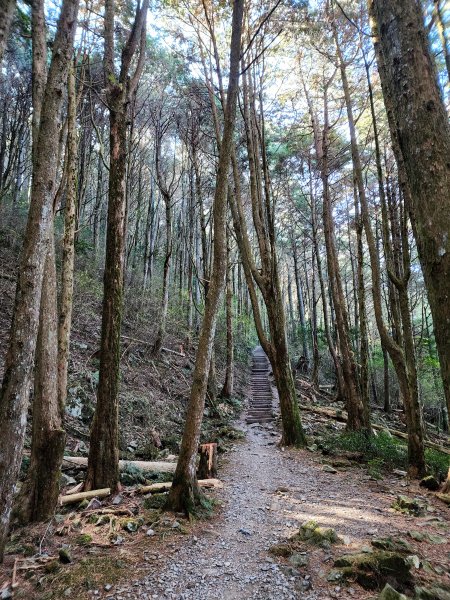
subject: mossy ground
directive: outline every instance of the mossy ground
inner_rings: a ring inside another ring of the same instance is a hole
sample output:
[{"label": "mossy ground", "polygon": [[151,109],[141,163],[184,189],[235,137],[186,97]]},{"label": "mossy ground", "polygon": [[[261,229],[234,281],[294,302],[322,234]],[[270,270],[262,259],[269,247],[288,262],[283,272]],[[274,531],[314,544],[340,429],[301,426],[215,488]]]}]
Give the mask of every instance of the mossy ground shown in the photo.
[{"label": "mossy ground", "polygon": [[[359,432],[349,432],[328,434],[321,444],[328,453],[335,453],[340,450],[350,452],[360,453],[367,464],[369,473],[377,479],[382,477],[383,472],[387,470],[398,469],[406,470],[408,466],[407,446],[403,441],[394,437],[387,432],[381,431],[376,435],[368,436]],[[425,454],[428,472],[438,478],[444,478],[449,468],[449,455],[427,447]]]},{"label": "mossy ground", "polygon": [[41,584],[44,589],[42,596],[42,600],[58,600],[65,597],[65,593],[70,589],[70,597],[79,599],[90,598],[93,590],[103,590],[105,585],[113,585],[125,577],[131,564],[129,560],[110,556],[93,556],[84,558],[76,563],[59,567],[56,573],[49,574],[45,577]]}]

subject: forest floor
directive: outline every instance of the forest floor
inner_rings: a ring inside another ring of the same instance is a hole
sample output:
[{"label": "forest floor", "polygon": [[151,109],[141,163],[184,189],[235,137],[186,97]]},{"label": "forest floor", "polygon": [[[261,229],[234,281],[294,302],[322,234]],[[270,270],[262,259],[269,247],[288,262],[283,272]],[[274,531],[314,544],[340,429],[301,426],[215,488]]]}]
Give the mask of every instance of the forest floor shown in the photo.
[{"label": "forest floor", "polygon": [[[331,473],[321,457],[306,450],[284,449],[278,445],[280,435],[272,424],[246,426],[241,424],[247,436],[230,451],[220,475],[225,487],[213,494],[223,507],[219,515],[209,522],[195,528],[195,533],[170,545],[157,544],[152,548],[153,558],[145,568],[145,576],[135,577],[103,596],[112,600],[153,598],[197,600],[285,599],[324,600],[335,598],[363,600],[374,597],[374,592],[365,590],[356,583],[328,580],[334,578],[333,563],[339,556],[357,552],[370,552],[372,541],[385,538],[406,540],[409,547],[408,554],[419,557],[420,565],[413,577],[424,585],[437,580],[444,585],[449,583],[450,553],[449,522],[450,510],[432,495],[402,476],[393,475],[381,481],[373,480],[361,466],[340,468]],[[325,546],[306,544],[300,545],[290,559],[275,557],[269,550],[298,532],[301,525],[312,520],[322,527],[333,529],[341,539],[340,543]],[[412,516],[395,511],[392,506],[399,494],[420,499],[427,507],[423,517]],[[411,539],[410,531],[417,531],[424,536],[424,542]]]},{"label": "forest floor", "polygon": [[[82,528],[73,521],[76,511],[67,514],[74,524],[73,534],[44,542],[48,554],[54,554],[61,545],[69,549],[72,563],[45,570],[31,579],[18,577],[17,597],[42,599],[101,598],[111,600],[139,599],[196,600],[275,600],[296,599],[309,600],[352,599],[365,600],[378,597],[377,592],[363,589],[354,578],[344,582],[337,577],[333,562],[344,555],[362,553],[370,556],[376,545],[386,539],[406,544],[408,556],[412,556],[411,578],[403,589],[411,594],[414,586],[441,585],[441,593],[450,582],[450,564],[449,509],[430,492],[421,488],[402,474],[387,474],[379,481],[369,475],[365,466],[309,451],[280,447],[280,433],[275,423],[246,425],[242,419],[236,424],[245,434],[221,460],[219,475],[224,484],[222,489],[207,492],[215,508],[210,519],[188,522],[178,515],[147,511],[145,501],[132,496],[120,505],[143,517],[146,524],[135,533],[122,532],[125,539],[120,545],[113,545],[99,532],[108,528],[90,524],[81,517]],[[274,555],[273,551],[298,532],[303,523],[313,521],[323,528],[332,528],[339,538],[336,543],[291,542],[295,551],[290,558]],[[392,507],[400,494],[421,502],[425,511],[418,516],[399,512]],[[77,539],[92,533],[85,546],[77,546]],[[397,586],[397,572],[383,578]],[[446,595],[416,596],[446,600]],[[100,507],[118,508],[110,502]],[[11,571],[11,559],[5,566]]]}]

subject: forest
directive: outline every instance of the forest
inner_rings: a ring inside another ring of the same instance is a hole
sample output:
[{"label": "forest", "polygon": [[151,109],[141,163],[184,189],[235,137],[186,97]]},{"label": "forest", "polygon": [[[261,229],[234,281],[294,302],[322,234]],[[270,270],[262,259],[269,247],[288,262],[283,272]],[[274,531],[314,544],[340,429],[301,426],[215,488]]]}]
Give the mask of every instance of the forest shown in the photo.
[{"label": "forest", "polygon": [[288,599],[321,600],[345,598],[393,600],[450,599],[450,4],[441,0],[0,0],[0,598],[59,598]]}]

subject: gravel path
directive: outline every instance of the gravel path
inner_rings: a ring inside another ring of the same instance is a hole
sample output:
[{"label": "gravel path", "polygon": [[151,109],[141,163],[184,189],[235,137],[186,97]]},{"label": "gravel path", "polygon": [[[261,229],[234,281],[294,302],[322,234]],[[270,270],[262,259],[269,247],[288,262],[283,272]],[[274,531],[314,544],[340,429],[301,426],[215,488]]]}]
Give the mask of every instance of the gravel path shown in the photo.
[{"label": "gravel path", "polygon": [[245,442],[238,444],[230,454],[228,463],[221,474],[225,486],[219,497],[225,506],[220,521],[204,531],[201,538],[191,537],[163,564],[153,565],[157,572],[150,573],[142,580],[134,582],[132,588],[117,590],[111,598],[118,600],[122,598],[195,600],[292,599],[300,597],[305,600],[317,600],[324,597],[308,591],[309,576],[302,577],[297,570],[276,564],[267,551],[270,546],[284,536],[286,521],[279,512],[273,510],[273,493],[277,486],[282,490],[292,476],[281,451],[274,446],[279,437],[271,425],[265,426],[254,425],[249,427]]},{"label": "gravel path", "polygon": [[[392,510],[391,505],[397,494],[402,493],[418,496],[424,492],[414,483],[409,484],[401,477],[393,477],[381,483],[371,481],[364,469],[357,468],[331,474],[324,469],[320,457],[306,451],[278,448],[279,432],[272,424],[246,426],[241,423],[247,437],[227,454],[227,463],[220,469],[225,488],[214,493],[224,507],[213,521],[200,523],[195,529],[196,535],[180,536],[165,543],[163,547],[151,544],[143,556],[147,563],[146,576],[116,588],[105,597],[109,600],[167,600],[285,600],[290,599],[313,600],[366,600],[374,595],[356,585],[345,587],[326,581],[336,555],[358,550],[376,536],[407,537],[408,530],[419,527],[440,534],[450,511],[427,492],[422,498],[433,504],[433,517],[418,518],[405,516]],[[302,523],[312,518],[325,527],[333,527],[346,542],[331,549],[308,548],[306,567],[297,569],[267,553],[270,546],[292,535]],[[409,540],[419,554],[425,552],[429,559],[445,568],[446,552],[450,552],[450,543],[443,546],[421,545]]]},{"label": "gravel path", "polygon": [[[223,506],[217,517],[194,527],[196,534],[168,539],[163,545],[151,544],[143,556],[147,566],[141,579],[131,581],[110,591],[106,598],[110,600],[286,600],[290,599],[313,600],[366,600],[374,595],[356,585],[342,586],[326,579],[336,556],[367,547],[373,537],[390,536],[407,538],[409,529],[418,527],[433,533],[442,533],[450,511],[431,494],[400,476],[393,475],[382,482],[371,481],[365,469],[356,466],[331,472],[323,464],[323,457],[305,450],[279,448],[280,433],[272,423],[241,425],[247,436],[226,455],[226,464],[221,466],[220,473],[225,488],[214,493]],[[329,549],[308,546],[305,567],[294,568],[286,561],[276,559],[269,554],[268,549],[296,532],[301,524],[312,519],[322,526],[334,528],[344,542]],[[391,505],[399,492],[421,497],[430,504],[433,516],[420,518],[406,516],[392,510]],[[450,546],[421,545],[410,539],[415,552],[423,555],[444,570]]]}]

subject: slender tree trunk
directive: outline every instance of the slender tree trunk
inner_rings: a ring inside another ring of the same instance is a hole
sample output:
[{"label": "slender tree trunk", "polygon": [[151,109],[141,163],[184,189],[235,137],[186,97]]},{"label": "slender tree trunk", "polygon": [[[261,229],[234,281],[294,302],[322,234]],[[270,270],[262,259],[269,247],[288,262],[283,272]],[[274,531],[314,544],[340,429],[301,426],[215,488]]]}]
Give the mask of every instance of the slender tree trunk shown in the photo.
[{"label": "slender tree trunk", "polygon": [[[100,237],[101,218],[102,208],[103,184],[103,164],[100,153],[99,153],[97,165],[97,174],[96,193],[93,218],[93,242],[95,259],[98,260],[99,255]],[[75,217],[74,229],[76,225],[76,219]],[[75,199],[75,208],[76,206],[76,197]]]},{"label": "slender tree trunk", "polygon": [[233,137],[239,81],[239,71],[243,14],[243,0],[234,0],[233,9],[229,83],[224,118],[223,136],[220,144],[219,161],[213,208],[214,216],[214,257],[209,289],[206,297],[204,318],[201,329],[192,386],[179,458],[168,500],[168,506],[175,511],[193,512],[200,495],[196,475],[196,460],[206,393],[207,381],[219,305],[225,282],[226,268],[226,225],[228,174],[233,141]]},{"label": "slender tree trunk", "polygon": [[290,362],[286,332],[284,308],[281,295],[281,289],[277,272],[275,272],[271,288],[267,293],[266,307],[269,324],[271,342],[268,355],[273,371],[276,386],[278,391],[283,429],[283,443],[287,445],[302,446],[306,445],[306,438],[302,428],[293,375]]},{"label": "slender tree trunk", "polygon": [[337,253],[335,241],[334,224],[329,187],[328,164],[328,148],[329,144],[328,137],[328,105],[325,91],[324,114],[324,125],[322,146],[321,169],[323,201],[323,218],[329,280],[335,314],[340,354],[340,360],[342,368],[344,400],[348,414],[347,426],[349,430],[369,430],[370,425],[368,407],[364,407],[358,386],[357,369],[350,342],[347,311],[337,257]]},{"label": "slender tree trunk", "polygon": [[[65,444],[65,433],[62,426],[63,416],[61,408],[58,403],[58,372],[57,368],[58,348],[57,313],[57,285],[53,225],[51,225],[49,235],[49,247],[45,261],[40,306],[39,329],[37,340],[33,406],[32,435],[30,465],[18,502],[21,522],[37,521],[45,519],[52,515],[57,504],[60,468]],[[32,20],[35,26],[33,33],[33,108],[37,109],[32,122],[33,136],[33,163],[37,161],[40,118],[46,79],[45,48],[45,38],[46,34],[43,2],[34,1]]]},{"label": "slender tree trunk", "polygon": [[391,409],[390,391],[389,368],[388,354],[383,344],[382,343],[383,365],[383,379],[384,401],[384,410],[386,413],[390,413]]},{"label": "slender tree trunk", "polygon": [[73,46],[78,8],[78,0],[64,0],[62,7],[53,48],[53,54],[45,90],[36,160],[33,166],[32,201],[30,206],[24,244],[21,256],[12,326],[0,397],[0,421],[2,425],[2,435],[0,439],[0,561],[3,555],[15,486],[21,463],[29,393],[35,354],[44,265],[49,245],[49,235],[53,221],[53,202],[57,164],[59,123],[63,99],[62,91],[66,83],[68,66]]},{"label": "slender tree trunk", "polygon": [[228,398],[232,397],[234,388],[234,351],[233,328],[233,294],[231,276],[232,276],[231,267],[231,250],[228,242],[227,253],[227,264],[226,287],[226,337],[227,341],[226,346],[226,368],[224,384],[220,395],[223,397]]},{"label": "slender tree trunk", "polygon": [[65,433],[63,429],[63,414],[58,401],[58,374],[57,370],[58,348],[57,315],[56,271],[53,232],[51,230],[51,238],[46,260],[41,298],[39,331],[37,345],[33,407],[32,437],[30,463],[24,489],[21,493],[20,519],[24,522],[45,520],[53,515],[58,500],[60,471],[65,445]]},{"label": "slender tree trunk", "polygon": [[311,286],[312,293],[311,294],[312,330],[313,352],[313,363],[311,376],[311,380],[315,386],[318,386],[319,382],[320,353],[319,352],[318,327],[317,320],[317,307],[316,284],[316,273],[314,253],[314,245],[311,250],[312,279]]},{"label": "slender tree trunk", "polygon": [[123,302],[123,275],[125,244],[125,187],[126,143],[126,114],[122,106],[110,107],[110,156],[108,218],[106,244],[106,258],[104,276],[104,294],[102,316],[102,333],[101,338],[99,379],[96,409],[90,435],[90,446],[87,476],[85,486],[85,490],[109,487],[113,490],[117,489],[119,481],[118,428],[118,404],[120,357],[120,338]]},{"label": "slender tree trunk", "polygon": [[302,338],[302,345],[303,355],[309,364],[309,353],[307,339],[307,330],[306,325],[303,292],[298,262],[297,249],[296,245],[294,245],[293,250],[294,265],[295,279],[297,294],[298,308],[300,323]]},{"label": "slender tree trunk", "polygon": [[172,201],[170,195],[166,194],[162,192],[165,205],[165,221],[166,231],[165,254],[163,273],[163,277],[162,298],[159,316],[159,326],[154,344],[152,348],[152,353],[155,357],[159,357],[164,340],[166,331],[169,296],[169,281],[172,253],[173,249],[172,230],[172,212],[171,205]]},{"label": "slender tree trunk", "polygon": [[77,151],[76,110],[77,106],[75,80],[75,64],[69,69],[68,86],[68,127],[67,150],[67,173],[66,202],[64,214],[64,229],[61,284],[60,307],[58,321],[58,402],[62,411],[65,407],[67,394],[68,364],[73,304],[74,274],[75,250],[74,244],[75,238],[77,173]]}]

